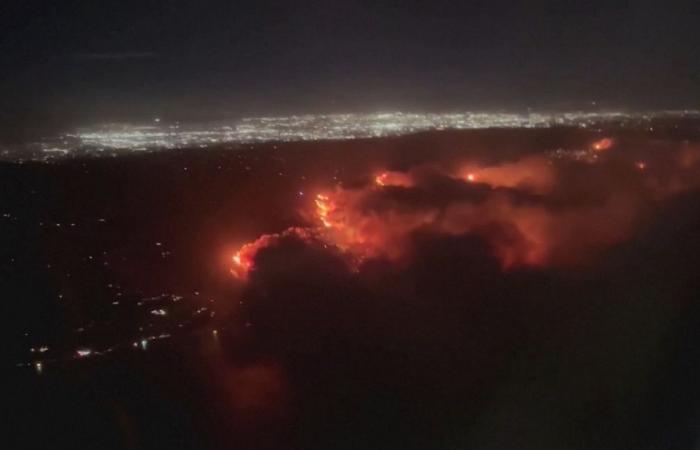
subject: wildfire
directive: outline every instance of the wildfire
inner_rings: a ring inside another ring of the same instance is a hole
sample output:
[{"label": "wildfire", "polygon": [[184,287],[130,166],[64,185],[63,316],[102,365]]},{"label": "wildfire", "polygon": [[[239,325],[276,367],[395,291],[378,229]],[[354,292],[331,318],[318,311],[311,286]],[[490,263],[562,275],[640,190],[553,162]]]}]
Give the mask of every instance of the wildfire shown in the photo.
[{"label": "wildfire", "polygon": [[614,142],[612,138],[604,138],[597,141],[592,144],[592,149],[595,151],[604,151],[610,149],[614,144]]},{"label": "wildfire", "polygon": [[335,201],[329,195],[318,193],[314,199],[315,207],[315,216],[322,226],[318,228],[314,227],[292,227],[285,230],[280,233],[268,234],[264,234],[254,241],[243,245],[232,257],[233,264],[230,270],[234,277],[245,280],[254,266],[255,258],[260,250],[278,243],[281,239],[292,236],[306,241],[311,241],[317,239],[323,234],[326,242],[331,242],[338,239],[331,238],[331,231],[336,231],[342,229],[342,224],[331,217],[337,208]]},{"label": "wildfire", "polygon": [[[577,196],[580,189],[585,193],[588,186],[559,176],[557,165],[549,158],[539,155],[492,165],[472,163],[451,170],[435,166],[422,166],[406,172],[381,171],[368,185],[352,188],[337,188],[332,192],[317,193],[307,212],[310,225],[304,228],[293,227],[276,234],[266,234],[240,248],[232,257],[231,274],[244,280],[254,268],[256,257],[261,249],[278,244],[283,238],[292,237],[336,249],[350,261],[359,263],[370,258],[381,258],[393,261],[405,260],[411,257],[415,232],[426,232],[433,235],[476,236],[486,242],[505,270],[521,266],[567,265],[582,262],[602,249],[627,237],[640,214],[639,194],[628,191],[626,186],[610,185],[610,197],[593,204],[551,204],[548,197],[554,192]],[[475,197],[472,190],[446,190],[445,185],[428,181],[441,177],[466,184],[477,183],[491,187]],[[592,143],[591,152],[609,148],[614,144],[611,137]],[[647,170],[648,162],[631,160],[629,164],[641,171]],[[674,185],[660,192],[677,192],[681,188]],[[553,189],[560,183],[568,183],[565,191]],[[516,196],[518,191],[537,195],[525,197]],[[403,190],[384,189],[391,186],[401,186]]]},{"label": "wildfire", "polygon": [[322,223],[325,228],[331,228],[332,224],[329,220],[329,215],[333,208],[333,204],[328,196],[323,194],[318,194],[316,197],[315,202],[317,209],[317,214],[319,219]]},{"label": "wildfire", "polygon": [[259,247],[256,243],[261,240],[264,236],[252,243],[246,244],[237,252],[236,252],[232,258],[234,264],[230,271],[236,278],[245,279],[252,266],[252,260]]},{"label": "wildfire", "polygon": [[524,158],[515,162],[491,166],[478,167],[474,164],[467,165],[456,177],[470,183],[478,182],[489,185],[493,188],[502,187],[523,189],[537,193],[546,193],[552,188],[555,182],[555,174],[551,164],[546,158],[535,156]]},{"label": "wildfire", "polygon": [[296,227],[292,227],[280,233],[264,234],[254,241],[243,245],[232,257],[233,265],[230,270],[233,276],[239,279],[246,279],[250,272],[254,267],[255,258],[259,251],[276,244],[285,237],[295,237],[307,241],[312,241],[315,235],[312,229]]},{"label": "wildfire", "polygon": [[411,176],[405,173],[392,171],[383,172],[375,177],[375,184],[383,187],[388,186],[412,187],[414,184]]},{"label": "wildfire", "polygon": [[[443,234],[462,235],[466,233],[476,233],[492,242],[494,251],[505,269],[521,265],[542,265],[548,258],[552,247],[549,242],[549,230],[552,225],[551,215],[542,208],[534,208],[514,205],[507,197],[497,196],[491,201],[480,204],[467,203],[455,204],[443,211],[435,207],[419,208],[404,208],[391,202],[372,207],[366,206],[386,194],[367,188],[359,188],[354,190],[339,189],[332,193],[318,193],[314,199],[314,218],[319,226],[304,228],[291,228],[277,234],[267,234],[250,243],[244,245],[233,255],[231,272],[237,279],[245,279],[254,267],[256,256],[261,249],[274,245],[286,236],[294,236],[307,241],[314,239],[324,245],[329,245],[340,250],[353,262],[360,262],[368,258],[379,257],[395,260],[403,258],[409,253],[411,234],[417,230],[424,229]],[[531,180],[533,173],[548,173],[529,169],[516,176],[518,169],[533,167],[531,161],[510,166],[482,168],[478,180],[494,186],[509,186],[534,185],[540,188],[549,186],[551,180],[549,175],[539,177],[539,183]],[[494,225],[513,230],[514,236],[491,233]],[[469,171],[462,180],[469,183],[477,181],[477,176]],[[406,179],[410,179],[408,174],[402,174]]]}]

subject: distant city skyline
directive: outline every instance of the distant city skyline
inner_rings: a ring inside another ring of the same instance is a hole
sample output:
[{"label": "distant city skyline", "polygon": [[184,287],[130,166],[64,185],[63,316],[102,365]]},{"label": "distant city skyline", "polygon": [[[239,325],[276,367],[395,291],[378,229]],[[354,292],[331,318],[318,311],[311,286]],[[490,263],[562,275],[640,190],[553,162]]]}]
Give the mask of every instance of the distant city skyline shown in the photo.
[{"label": "distant city skyline", "polygon": [[0,159],[46,161],[81,155],[92,155],[187,148],[206,148],[226,144],[244,144],[377,138],[397,136],[429,131],[523,128],[546,128],[560,126],[594,130],[600,127],[612,127],[654,130],[654,124],[661,120],[671,120],[677,127],[684,122],[696,123],[700,118],[700,110],[682,110],[629,112],[625,111],[556,111],[498,112],[472,111],[441,113],[381,112],[376,113],[314,114],[283,116],[267,116],[211,121],[189,122],[153,117],[146,121],[126,123],[106,123],[80,127],[50,135],[38,135],[25,142],[7,146],[0,146]]}]

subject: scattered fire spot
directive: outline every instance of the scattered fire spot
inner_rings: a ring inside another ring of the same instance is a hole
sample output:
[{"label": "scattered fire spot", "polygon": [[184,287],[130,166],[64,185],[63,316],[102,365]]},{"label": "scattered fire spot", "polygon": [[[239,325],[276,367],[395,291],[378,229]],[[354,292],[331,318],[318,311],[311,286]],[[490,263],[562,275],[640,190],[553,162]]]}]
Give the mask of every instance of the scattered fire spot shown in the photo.
[{"label": "scattered fire spot", "polygon": [[592,144],[592,149],[596,151],[604,151],[610,149],[614,144],[614,140],[611,138],[604,138],[597,141]]},{"label": "scattered fire spot", "polygon": [[400,172],[392,171],[383,172],[375,177],[375,184],[382,187],[387,186],[391,186],[410,187],[414,185],[413,179],[409,174]]},{"label": "scattered fire spot", "polygon": [[[475,235],[487,243],[505,270],[525,266],[536,267],[577,264],[584,262],[606,247],[627,238],[640,215],[640,205],[634,196],[622,188],[603,203],[552,208],[545,202],[558,185],[567,182],[557,170],[558,166],[551,158],[536,155],[492,165],[485,165],[474,162],[453,168],[421,167],[404,172],[388,171],[378,173],[367,185],[351,188],[338,187],[331,192],[317,193],[306,211],[310,226],[290,228],[277,234],[266,234],[240,248],[232,257],[232,275],[244,280],[254,268],[255,258],[261,249],[275,245],[284,237],[292,237],[328,248],[334,248],[347,258],[349,267],[359,267],[362,262],[376,257],[399,263],[412,257],[412,241],[417,231],[449,236]],[[443,177],[464,185],[478,182],[482,196],[478,201],[467,195],[441,199],[442,186],[431,182],[439,177]],[[596,153],[614,146],[613,138],[604,138],[592,144],[587,153],[597,157]],[[693,183],[650,187],[663,195],[678,192]],[[648,161],[631,160],[628,165],[640,171],[648,170]],[[687,153],[684,168],[695,162],[694,153]],[[534,194],[526,197],[518,197],[515,192]],[[390,186],[401,186],[403,190],[384,189]]]}]

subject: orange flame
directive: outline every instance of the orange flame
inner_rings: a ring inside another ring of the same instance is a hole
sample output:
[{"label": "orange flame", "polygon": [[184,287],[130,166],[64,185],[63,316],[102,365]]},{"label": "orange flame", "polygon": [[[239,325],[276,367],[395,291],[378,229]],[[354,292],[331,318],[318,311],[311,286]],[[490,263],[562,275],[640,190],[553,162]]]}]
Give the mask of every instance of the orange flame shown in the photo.
[{"label": "orange flame", "polygon": [[330,228],[333,226],[329,219],[329,215],[334,208],[334,204],[333,204],[328,196],[323,194],[318,194],[316,197],[315,202],[317,209],[317,214],[320,220],[326,228]]},{"label": "orange flame", "polygon": [[543,157],[534,156],[525,158],[515,162],[491,166],[479,167],[475,164],[471,164],[464,168],[457,177],[471,183],[476,182],[486,184],[493,188],[503,187],[524,189],[537,193],[547,193],[555,183],[555,173],[550,161]]},{"label": "orange flame", "polygon": [[604,138],[594,142],[592,145],[592,149],[595,151],[604,151],[610,149],[614,144],[614,140],[611,138]]},{"label": "orange flame", "polygon": [[[396,261],[410,256],[413,234],[417,231],[446,235],[476,235],[489,244],[504,269],[522,266],[567,265],[582,262],[600,250],[629,236],[637,219],[643,216],[644,203],[641,199],[645,192],[634,192],[624,185],[610,185],[610,193],[599,202],[562,204],[560,195],[587,196],[589,185],[581,181],[571,181],[558,177],[558,166],[545,156],[527,156],[519,160],[495,165],[468,164],[452,171],[423,166],[407,172],[382,172],[367,186],[351,189],[338,188],[332,192],[319,193],[314,198],[310,214],[314,225],[304,228],[291,228],[276,234],[267,234],[243,246],[233,255],[231,273],[244,280],[253,269],[258,252],[288,236],[314,241],[337,248],[353,262],[377,257]],[[436,176],[448,177],[463,183],[476,183],[490,187],[478,201],[468,196],[449,202],[424,201],[426,192],[433,198],[440,195],[433,184],[422,185],[423,178],[416,176],[417,169]],[[674,183],[665,183],[655,179],[648,186],[660,199],[696,184],[689,178],[680,180],[673,176]],[[697,166],[700,151],[688,150],[677,163],[686,171]],[[608,149],[614,144],[610,137],[593,143],[591,149]],[[631,160],[630,165],[641,171],[647,170],[648,162]],[[538,194],[524,201],[513,195],[513,191]],[[399,195],[385,186],[400,186],[407,189]],[[566,190],[554,190],[557,185],[565,182]],[[547,198],[555,192],[556,201],[552,204]],[[416,198],[413,193],[421,198],[419,202],[405,201]]]},{"label": "orange flame", "polygon": [[280,233],[266,234],[261,236],[254,241],[243,245],[232,257],[233,266],[231,267],[230,271],[234,277],[245,280],[250,272],[254,269],[255,258],[260,250],[274,245],[284,238],[293,236],[307,241],[314,240],[314,235],[313,230],[305,228],[296,227],[292,227]]},{"label": "orange flame", "polygon": [[414,185],[413,181],[410,175],[400,172],[391,171],[383,172],[375,177],[375,184],[379,186],[388,186],[411,187]]}]

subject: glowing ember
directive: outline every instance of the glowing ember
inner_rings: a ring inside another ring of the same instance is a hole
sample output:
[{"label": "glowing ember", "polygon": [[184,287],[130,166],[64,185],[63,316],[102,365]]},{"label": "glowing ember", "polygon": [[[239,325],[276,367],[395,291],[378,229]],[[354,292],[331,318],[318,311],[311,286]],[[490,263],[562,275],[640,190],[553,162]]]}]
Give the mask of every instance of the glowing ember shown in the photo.
[{"label": "glowing ember", "polygon": [[646,169],[647,168],[647,164],[645,162],[641,161],[640,161],[636,163],[637,170],[638,169],[642,171]]},{"label": "glowing ember", "polygon": [[614,142],[613,139],[609,138],[604,138],[602,139],[597,141],[592,144],[592,149],[596,151],[604,151],[609,149],[613,146]]},{"label": "glowing ember", "polygon": [[379,186],[391,186],[410,187],[414,185],[413,181],[410,175],[405,173],[392,171],[382,172],[382,173],[375,177],[375,184]]},{"label": "glowing ember", "polygon": [[554,170],[550,161],[543,157],[534,156],[524,158],[518,161],[505,163],[498,165],[481,167],[471,164],[460,171],[455,177],[471,183],[476,182],[489,185],[493,188],[503,187],[520,189],[542,194],[548,192],[553,186],[555,182]]}]

